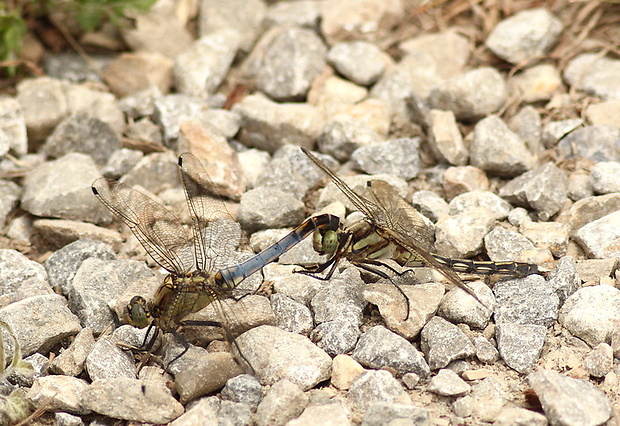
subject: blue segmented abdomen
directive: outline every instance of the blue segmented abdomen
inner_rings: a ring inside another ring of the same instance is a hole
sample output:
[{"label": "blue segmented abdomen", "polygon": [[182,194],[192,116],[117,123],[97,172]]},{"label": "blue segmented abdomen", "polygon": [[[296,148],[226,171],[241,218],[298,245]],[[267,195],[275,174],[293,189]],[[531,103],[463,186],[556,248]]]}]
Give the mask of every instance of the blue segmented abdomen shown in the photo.
[{"label": "blue segmented abdomen", "polygon": [[337,230],[340,225],[340,219],[336,216],[329,214],[322,214],[308,219],[280,240],[264,250],[242,263],[219,270],[217,274],[220,275],[226,286],[233,288],[237,286],[240,282],[266,265],[276,260],[283,254],[300,242],[309,235],[319,229]]}]

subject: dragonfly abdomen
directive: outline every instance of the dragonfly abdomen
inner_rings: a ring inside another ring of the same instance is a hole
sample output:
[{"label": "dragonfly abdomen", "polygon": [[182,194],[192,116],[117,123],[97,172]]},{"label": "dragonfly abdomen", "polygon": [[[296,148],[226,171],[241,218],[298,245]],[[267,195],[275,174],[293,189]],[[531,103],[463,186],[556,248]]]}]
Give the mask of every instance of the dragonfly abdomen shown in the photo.
[{"label": "dragonfly abdomen", "polygon": [[518,277],[522,277],[533,274],[539,273],[538,267],[533,264],[519,262],[507,261],[496,262],[490,261],[477,261],[466,259],[453,259],[433,254],[433,257],[440,263],[458,272],[465,273],[485,275],[502,275]]},{"label": "dragonfly abdomen", "polygon": [[309,218],[279,241],[254,256],[243,263],[222,269],[216,275],[216,282],[220,280],[222,284],[230,288],[234,288],[248,276],[254,273],[262,268],[266,265],[278,259],[279,257],[312,233],[316,231],[335,230],[339,229],[340,223],[340,219],[334,215],[328,214],[323,214]]}]

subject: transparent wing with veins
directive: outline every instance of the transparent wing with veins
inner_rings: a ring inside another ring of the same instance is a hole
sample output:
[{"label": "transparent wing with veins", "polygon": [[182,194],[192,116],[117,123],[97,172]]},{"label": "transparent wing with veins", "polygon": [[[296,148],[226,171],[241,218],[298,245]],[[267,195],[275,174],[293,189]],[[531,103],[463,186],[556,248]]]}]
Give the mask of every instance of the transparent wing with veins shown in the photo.
[{"label": "transparent wing with veins", "polygon": [[193,243],[178,218],[167,209],[159,204],[143,193],[121,183],[102,178],[98,178],[92,185],[92,190],[102,203],[106,206],[128,226],[153,260],[166,270],[179,274],[183,274],[192,270],[194,266]]},{"label": "transparent wing with veins", "polygon": [[208,191],[214,186],[206,171],[197,157],[190,153],[184,153],[179,158],[180,174],[193,223],[192,229],[193,233],[193,243],[196,260],[196,266],[198,270],[214,271],[225,266],[229,266],[232,254],[238,245],[241,234],[240,226],[228,213],[222,201],[213,196],[214,190]]}]

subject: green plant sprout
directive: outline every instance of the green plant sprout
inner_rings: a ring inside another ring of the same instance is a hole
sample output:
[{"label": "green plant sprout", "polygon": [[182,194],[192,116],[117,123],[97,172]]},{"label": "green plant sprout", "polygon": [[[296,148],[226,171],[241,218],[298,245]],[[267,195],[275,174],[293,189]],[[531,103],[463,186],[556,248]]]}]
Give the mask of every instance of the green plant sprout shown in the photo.
[{"label": "green plant sprout", "polygon": [[[22,359],[21,349],[18,340],[10,326],[6,323],[0,320],[0,380],[5,380],[11,373],[16,372],[28,376],[32,376],[34,372],[32,365]],[[30,413],[30,405],[22,389],[17,389],[12,391],[10,395],[6,396],[0,395],[0,424],[13,424],[26,418]],[[6,366],[6,356],[5,347],[2,329],[8,333],[13,341],[13,353],[10,365]]]}]

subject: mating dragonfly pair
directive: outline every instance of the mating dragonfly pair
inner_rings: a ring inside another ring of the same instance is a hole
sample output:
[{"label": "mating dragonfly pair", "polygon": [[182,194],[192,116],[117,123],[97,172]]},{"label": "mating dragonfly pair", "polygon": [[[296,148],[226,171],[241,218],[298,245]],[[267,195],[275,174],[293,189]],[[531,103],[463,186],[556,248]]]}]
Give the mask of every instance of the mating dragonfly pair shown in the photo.
[{"label": "mating dragonfly pair", "polygon": [[[307,265],[299,272],[325,279],[330,279],[340,260],[346,259],[352,264],[385,278],[391,279],[384,269],[396,271],[382,261],[391,259],[403,267],[429,266],[441,272],[449,281],[476,296],[456,273],[493,274],[520,277],[539,272],[536,265],[516,262],[481,262],[449,259],[432,253],[432,237],[417,212],[387,183],[380,181],[369,183],[373,201],[360,196],[310,152],[302,148],[303,152],[332,179],[337,186],[366,217],[346,228],[336,216],[324,214],[309,218],[278,242],[242,263],[228,267],[230,241],[237,233],[238,225],[227,212],[222,202],[213,198],[209,190],[213,186],[203,166],[193,154],[185,153],[179,157],[180,175],[192,220],[191,237],[176,216],[146,195],[123,184],[100,178],[93,183],[92,190],[99,200],[128,226],[155,262],[169,272],[150,304],[142,296],[135,296],[128,305],[129,320],[134,326],[156,328],[148,342],[144,342],[144,349],[150,350],[159,332],[170,332],[183,344],[184,349],[173,361],[183,355],[190,345],[176,330],[182,325],[204,325],[221,326],[227,334],[228,339],[233,340],[219,302],[233,297],[233,290],[247,277],[275,260],[309,235],[313,234],[313,245],[318,254],[327,255],[326,263]],[[211,304],[215,304],[222,322],[183,320],[188,316]]]}]

